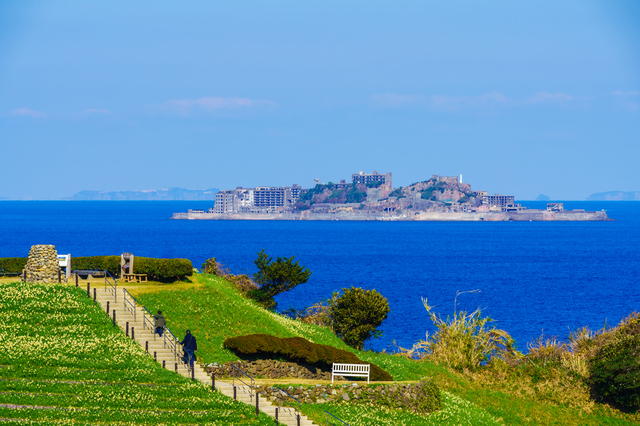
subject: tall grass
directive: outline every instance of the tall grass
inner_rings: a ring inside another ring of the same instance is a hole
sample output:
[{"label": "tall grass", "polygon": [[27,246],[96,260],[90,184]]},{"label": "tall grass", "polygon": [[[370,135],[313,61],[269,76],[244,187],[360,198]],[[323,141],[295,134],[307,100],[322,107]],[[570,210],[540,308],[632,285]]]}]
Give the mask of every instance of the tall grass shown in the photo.
[{"label": "tall grass", "polygon": [[499,356],[504,358],[517,355],[514,349],[514,341],[507,332],[489,326],[493,319],[487,317],[483,317],[479,309],[469,314],[465,311],[454,312],[453,316],[442,319],[440,315],[436,314],[428,303],[427,299],[423,297],[422,301],[432,322],[437,327],[437,332],[431,336],[427,333],[426,339],[418,342],[409,350],[404,350],[406,355],[412,357],[425,357],[432,361],[458,370],[476,368],[489,361],[491,357]]}]

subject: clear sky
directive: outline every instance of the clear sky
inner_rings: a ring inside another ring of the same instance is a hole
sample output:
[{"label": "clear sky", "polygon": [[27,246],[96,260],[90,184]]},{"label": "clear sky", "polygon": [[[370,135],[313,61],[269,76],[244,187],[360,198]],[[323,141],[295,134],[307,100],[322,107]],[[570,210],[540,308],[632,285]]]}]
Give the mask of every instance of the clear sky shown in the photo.
[{"label": "clear sky", "polygon": [[462,176],[474,189],[532,199],[543,193],[554,199],[583,199],[595,192],[640,190],[640,0],[571,1],[267,1],[7,1],[0,2],[0,197],[7,199],[58,199],[83,190],[136,190],[181,187],[194,189],[292,185],[312,186],[314,177],[324,182],[346,179],[361,170],[393,173],[394,187],[427,179],[433,174]]}]

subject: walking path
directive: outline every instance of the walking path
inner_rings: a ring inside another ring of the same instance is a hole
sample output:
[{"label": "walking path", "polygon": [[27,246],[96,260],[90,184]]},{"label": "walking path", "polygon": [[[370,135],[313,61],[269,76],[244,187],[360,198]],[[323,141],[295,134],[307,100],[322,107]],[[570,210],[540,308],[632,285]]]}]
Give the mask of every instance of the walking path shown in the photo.
[{"label": "walking path", "polygon": [[[153,319],[143,306],[138,306],[133,298],[122,287],[115,290],[110,286],[98,285],[93,284],[89,294],[94,297],[94,288],[97,301],[112,319],[115,310],[116,324],[139,344],[165,368],[177,372],[185,377],[200,381],[210,386],[212,385],[212,377],[197,362],[192,372],[181,360],[182,348],[174,339],[176,337],[167,332],[162,338],[153,332]],[[289,407],[277,407],[265,398],[254,393],[250,386],[230,383],[215,378],[215,388],[225,395],[233,398],[235,386],[236,399],[252,406],[257,406],[259,410],[273,417],[278,419],[279,423],[289,426],[305,426],[316,425],[310,419]]]}]

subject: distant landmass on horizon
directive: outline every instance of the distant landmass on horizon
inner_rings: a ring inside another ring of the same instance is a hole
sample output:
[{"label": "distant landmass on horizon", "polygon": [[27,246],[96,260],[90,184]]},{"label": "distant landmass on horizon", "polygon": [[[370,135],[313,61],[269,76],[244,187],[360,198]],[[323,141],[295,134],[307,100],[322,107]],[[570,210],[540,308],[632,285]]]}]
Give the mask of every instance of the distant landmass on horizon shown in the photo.
[{"label": "distant landmass on horizon", "polygon": [[619,191],[609,191],[605,192],[595,193],[586,198],[587,201],[640,201],[640,191],[631,191],[627,192]]},{"label": "distant landmass on horizon", "polygon": [[66,200],[83,201],[183,201],[200,201],[215,200],[215,194],[220,190],[216,188],[202,189],[168,188],[170,189],[152,190],[120,191],[95,191],[87,190],[79,192]]}]

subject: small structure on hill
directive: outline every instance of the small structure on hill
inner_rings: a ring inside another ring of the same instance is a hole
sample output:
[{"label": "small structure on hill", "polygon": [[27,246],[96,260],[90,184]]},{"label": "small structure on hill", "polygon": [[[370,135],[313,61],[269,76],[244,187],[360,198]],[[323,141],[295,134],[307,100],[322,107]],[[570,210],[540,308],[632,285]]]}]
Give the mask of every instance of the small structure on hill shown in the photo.
[{"label": "small structure on hill", "polygon": [[126,275],[134,273],[134,255],[131,253],[122,253],[121,257],[120,270],[121,273],[120,276],[123,277]]},{"label": "small structure on hill", "polygon": [[21,275],[21,281],[31,283],[44,283],[48,284],[62,282],[67,282],[66,274],[61,274],[60,266],[57,251],[54,245],[33,245],[30,250],[27,263]]}]

